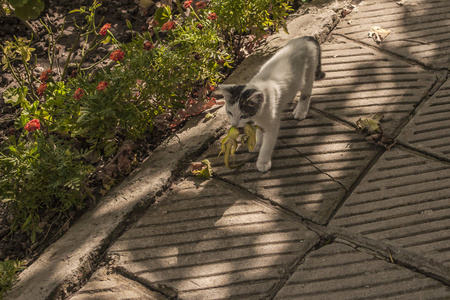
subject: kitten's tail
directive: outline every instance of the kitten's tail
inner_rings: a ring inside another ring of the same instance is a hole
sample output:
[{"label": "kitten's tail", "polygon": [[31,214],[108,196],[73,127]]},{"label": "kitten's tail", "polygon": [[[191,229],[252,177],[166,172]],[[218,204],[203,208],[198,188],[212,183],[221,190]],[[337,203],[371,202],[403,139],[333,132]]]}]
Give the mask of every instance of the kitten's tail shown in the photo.
[{"label": "kitten's tail", "polygon": [[321,70],[321,50],[319,42],[313,37],[307,36],[308,37],[304,37],[308,40],[314,42],[317,48],[318,56],[318,63],[316,69],[315,76],[315,80],[320,80],[324,78],[325,78],[326,73]]}]

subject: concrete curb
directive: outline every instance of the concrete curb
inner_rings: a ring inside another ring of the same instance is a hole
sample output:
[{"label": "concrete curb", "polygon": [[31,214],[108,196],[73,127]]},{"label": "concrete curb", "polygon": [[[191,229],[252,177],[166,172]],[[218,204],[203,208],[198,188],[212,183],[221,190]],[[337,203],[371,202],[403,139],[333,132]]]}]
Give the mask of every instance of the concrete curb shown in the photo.
[{"label": "concrete curb", "polygon": [[[47,248],[41,256],[19,276],[19,281],[7,295],[5,299],[19,299],[30,300],[63,298],[80,287],[86,277],[93,273],[98,262],[107,248],[121,233],[127,224],[127,220],[135,212],[145,209],[153,203],[155,198],[163,192],[178,173],[185,168],[189,158],[199,155],[209,144],[223,134],[228,125],[224,109],[220,109],[212,120],[204,122],[202,116],[193,118],[177,136],[169,139],[162,145],[128,178],[109,192],[94,209],[85,213],[66,233],[63,237]],[[288,40],[298,36],[311,35],[323,41],[340,19],[336,12],[346,1],[336,1],[331,5],[320,8],[309,8],[301,12],[288,22],[288,30],[297,34],[288,36],[284,32],[271,37],[268,46],[272,48],[282,47]],[[260,56],[256,55],[248,58],[239,66],[227,82],[245,81],[253,74],[257,72],[258,67],[266,60]]]}]

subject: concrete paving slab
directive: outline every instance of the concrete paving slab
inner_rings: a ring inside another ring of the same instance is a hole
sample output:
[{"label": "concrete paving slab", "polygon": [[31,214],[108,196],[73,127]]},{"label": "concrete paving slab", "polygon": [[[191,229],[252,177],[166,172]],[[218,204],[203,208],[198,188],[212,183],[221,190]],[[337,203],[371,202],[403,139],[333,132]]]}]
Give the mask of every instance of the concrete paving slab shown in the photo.
[{"label": "concrete paving slab", "polygon": [[[450,25],[450,7],[447,0],[408,0],[402,5],[397,4],[398,1],[386,0],[364,0],[346,18],[341,21],[333,32],[367,44],[396,54],[437,69],[446,69],[450,67],[450,33],[448,29]],[[378,44],[372,39],[368,37],[368,32],[374,25],[391,31],[384,41]]]},{"label": "concrete paving slab", "polygon": [[[210,161],[217,175],[226,180],[244,188],[264,198],[273,201],[305,218],[322,224],[326,222],[356,179],[378,152],[377,148],[367,143],[363,136],[357,133],[352,128],[331,120],[311,111],[306,120],[300,122],[292,117],[292,110],[288,110],[284,114],[277,144],[272,159],[272,169],[266,173],[260,173],[256,168],[254,160],[235,170],[230,170],[225,167],[223,156],[219,157],[221,139],[210,148],[205,155]],[[236,163],[248,159],[255,158],[256,154],[240,151],[236,156]]]},{"label": "concrete paving slab", "polygon": [[444,158],[450,161],[450,120],[449,116],[450,112],[450,79],[448,79],[432,97],[420,107],[419,111],[401,132],[397,139],[402,142],[414,148],[438,157]]},{"label": "concrete paving slab", "polygon": [[152,300],[166,300],[169,299],[156,292],[150,290],[136,282],[117,274],[108,271],[105,266],[94,273],[86,285],[74,295],[69,298],[72,300],[125,300],[129,299]]},{"label": "concrete paving slab", "polygon": [[397,148],[394,148],[384,153],[347,200],[330,223],[331,226],[341,226],[353,232],[357,232],[375,240],[383,240],[432,259],[446,266],[450,266],[450,165]]},{"label": "concrete paving slab", "polygon": [[289,220],[280,212],[261,205],[249,194],[228,184],[213,180],[203,182],[194,179],[183,181],[166,197],[150,210],[111,247],[109,254],[116,258],[116,268],[121,273],[129,274],[136,280],[153,290],[157,290],[162,286],[171,290],[182,299],[259,299],[272,290],[289,271],[319,239],[318,235],[308,230],[304,226]]},{"label": "concrete paving slab", "polygon": [[310,300],[321,299],[447,299],[450,292],[449,287],[439,282],[412,271],[376,258],[366,253],[358,251],[346,245],[338,243],[334,243],[311,252],[306,256],[305,260],[294,273],[286,284],[273,299],[306,299]]},{"label": "concrete paving slab", "polygon": [[335,35],[332,40],[322,44],[322,59],[323,69],[326,73],[326,77],[322,80],[315,82],[311,102],[311,106],[352,124],[356,122],[359,118],[363,118],[375,113],[383,113],[385,116],[383,120],[383,129],[391,136],[400,125],[406,120],[437,80],[437,76],[419,67],[371,48]]}]

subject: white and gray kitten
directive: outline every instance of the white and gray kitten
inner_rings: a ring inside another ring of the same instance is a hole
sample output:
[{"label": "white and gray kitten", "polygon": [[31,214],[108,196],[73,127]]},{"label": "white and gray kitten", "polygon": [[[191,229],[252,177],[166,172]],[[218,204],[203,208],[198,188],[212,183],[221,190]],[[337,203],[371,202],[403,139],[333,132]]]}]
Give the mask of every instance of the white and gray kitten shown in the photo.
[{"label": "white and gray kitten", "polygon": [[257,129],[257,141],[255,149],[259,154],[256,165],[259,172],[267,172],[271,167],[271,157],[279,131],[281,114],[286,105],[292,102],[299,90],[301,94],[300,99],[293,113],[295,118],[299,120],[305,119],[310,105],[310,100],[314,79],[319,80],[325,77],[325,73],[321,71],[321,53],[319,44],[313,37],[300,37],[290,41],[269,60],[262,67],[257,75],[247,84],[241,85],[228,84],[218,85],[226,100],[226,109],[231,125],[239,128],[251,121],[265,130],[263,132]]}]

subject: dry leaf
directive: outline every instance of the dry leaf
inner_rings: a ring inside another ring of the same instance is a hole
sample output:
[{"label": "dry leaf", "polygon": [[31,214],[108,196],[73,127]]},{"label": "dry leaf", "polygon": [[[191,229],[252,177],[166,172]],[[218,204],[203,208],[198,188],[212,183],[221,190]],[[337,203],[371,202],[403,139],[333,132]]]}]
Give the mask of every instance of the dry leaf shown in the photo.
[{"label": "dry leaf", "polygon": [[383,119],[384,115],[380,113],[377,113],[372,115],[368,118],[361,119],[361,118],[356,122],[358,130],[363,133],[369,135],[381,132],[380,123],[381,120]]},{"label": "dry leaf", "polygon": [[390,31],[379,27],[377,26],[375,26],[371,28],[368,34],[369,37],[373,39],[376,43],[380,43],[389,35]]},{"label": "dry leaf", "polygon": [[375,113],[377,114],[372,115],[368,118],[360,119],[356,122],[357,127],[360,132],[366,135],[366,140],[370,143],[381,146],[389,150],[396,144],[396,141],[383,132],[380,121],[383,119],[384,115],[380,113]]},{"label": "dry leaf", "polygon": [[197,162],[193,162],[191,163],[192,171],[191,169],[192,174],[196,175],[197,177],[205,179],[209,179],[212,176],[213,172],[211,165],[208,159],[206,159],[201,162],[202,163]]},{"label": "dry leaf", "polygon": [[[235,127],[231,127],[228,132],[227,136],[223,139],[221,144],[222,146],[221,153],[220,151],[219,156],[224,153],[225,164],[227,168],[232,169],[239,167],[244,164],[242,163],[235,165],[230,165],[229,158],[233,156],[233,162],[234,164],[235,153],[238,147],[237,139],[239,138],[240,134],[239,129]],[[256,144],[256,129],[263,131],[263,129],[259,126],[247,123],[243,129],[243,134],[241,137],[241,144],[249,149],[249,151],[253,151]]]}]

